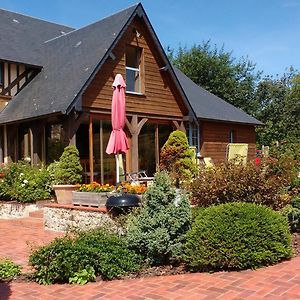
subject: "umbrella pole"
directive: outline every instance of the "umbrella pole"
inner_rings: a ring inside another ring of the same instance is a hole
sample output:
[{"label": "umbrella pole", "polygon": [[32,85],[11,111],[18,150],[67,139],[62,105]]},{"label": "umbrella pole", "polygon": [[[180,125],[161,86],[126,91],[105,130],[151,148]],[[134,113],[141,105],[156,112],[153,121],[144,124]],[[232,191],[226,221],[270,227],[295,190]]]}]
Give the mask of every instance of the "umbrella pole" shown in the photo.
[{"label": "umbrella pole", "polygon": [[116,183],[120,182],[119,181],[119,176],[120,178],[119,173],[119,163],[118,154],[115,154],[116,166]]}]

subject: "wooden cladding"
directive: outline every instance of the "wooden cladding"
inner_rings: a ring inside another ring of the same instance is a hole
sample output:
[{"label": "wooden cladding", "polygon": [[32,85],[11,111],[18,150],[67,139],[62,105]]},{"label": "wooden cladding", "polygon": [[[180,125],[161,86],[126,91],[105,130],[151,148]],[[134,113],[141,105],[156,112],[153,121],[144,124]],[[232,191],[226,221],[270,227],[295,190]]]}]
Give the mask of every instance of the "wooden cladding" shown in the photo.
[{"label": "wooden cladding", "polygon": [[105,62],[101,69],[95,77],[83,96],[83,107],[95,110],[106,110],[110,111],[111,107],[112,89],[112,85],[115,75],[119,73],[126,79],[125,66],[126,68],[126,47],[131,46],[139,47],[142,51],[141,56],[141,94],[126,93],[126,112],[147,115],[164,116],[181,118],[189,112],[185,106],[177,88],[172,81],[168,72],[159,70],[164,64],[161,55],[157,49],[144,23],[140,19],[136,18],[128,28],[113,51],[114,59],[110,58]]},{"label": "wooden cladding", "polygon": [[205,157],[211,157],[214,163],[218,163],[226,161],[226,148],[229,142],[232,131],[233,137],[233,143],[248,143],[248,160],[251,160],[255,158],[256,143],[255,126],[224,123],[212,122],[201,122],[201,155]]}]

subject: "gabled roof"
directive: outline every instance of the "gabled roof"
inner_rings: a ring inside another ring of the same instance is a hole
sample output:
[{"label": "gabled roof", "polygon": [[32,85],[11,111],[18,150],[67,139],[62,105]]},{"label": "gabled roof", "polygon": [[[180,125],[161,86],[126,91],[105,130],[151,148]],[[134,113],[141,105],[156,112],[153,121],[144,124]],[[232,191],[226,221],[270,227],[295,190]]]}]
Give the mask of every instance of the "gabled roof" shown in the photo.
[{"label": "gabled roof", "polygon": [[42,53],[42,62],[43,68],[39,74],[31,81],[29,85],[20,91],[8,104],[0,114],[0,123],[6,123],[58,113],[65,113],[81,91],[87,82],[95,73],[99,66],[109,54],[109,50],[118,40],[122,31],[133,17],[136,10],[139,5],[135,5],[113,15],[87,26],[51,40],[43,44]]},{"label": "gabled roof", "polygon": [[239,109],[220,98],[204,89],[196,84],[189,78],[177,68],[173,66],[173,68],[180,83],[189,101],[197,115],[197,117],[201,120],[222,121],[227,122],[240,123],[254,125],[262,125],[263,123]]},{"label": "gabled roof", "polygon": [[[91,81],[111,52],[132,20],[136,15],[143,16],[155,43],[163,57],[167,67],[170,63],[140,3],[90,25],[53,38],[44,43],[46,33],[42,42],[39,34],[35,45],[37,50],[33,51],[34,46],[29,51],[27,61],[43,67],[40,73],[23,89],[12,99],[0,114],[0,123],[4,124],[31,119],[47,115],[68,113],[81,97],[82,93]],[[181,72],[170,65],[169,71],[181,94],[190,112],[191,116],[203,119],[258,125],[262,123],[219,98],[199,87]],[[44,22],[34,19],[27,22],[24,20],[30,17],[18,15],[18,24],[31,24],[35,22]],[[15,56],[21,59],[24,48]],[[12,13],[8,13],[10,19],[5,21],[11,22]],[[55,24],[50,23],[46,27],[52,28]],[[19,43],[27,43],[23,38]],[[0,60],[2,47],[0,42]],[[38,56],[34,62],[34,53]],[[61,30],[58,24],[56,30]],[[31,26],[26,25],[29,31]],[[0,27],[1,25],[1,12],[0,14]],[[20,35],[19,31],[15,34]],[[34,33],[36,29],[32,29]]]},{"label": "gabled roof", "polygon": [[74,30],[73,28],[45,21],[0,9],[0,60],[24,63],[24,64],[36,66],[42,66],[40,54],[40,49],[44,41]]}]

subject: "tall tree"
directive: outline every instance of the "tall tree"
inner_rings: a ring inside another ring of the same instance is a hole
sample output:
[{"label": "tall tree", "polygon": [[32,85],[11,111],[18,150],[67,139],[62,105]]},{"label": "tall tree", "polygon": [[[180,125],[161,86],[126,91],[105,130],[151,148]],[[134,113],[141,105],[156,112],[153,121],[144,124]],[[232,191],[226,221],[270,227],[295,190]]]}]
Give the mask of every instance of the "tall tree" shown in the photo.
[{"label": "tall tree", "polygon": [[266,125],[257,129],[258,137],[258,144],[270,145],[275,141],[294,141],[299,139],[300,135],[300,122],[299,118],[300,112],[300,75],[292,68],[281,77],[276,78],[266,77],[260,81],[257,87],[256,94],[257,101],[260,109],[258,110],[256,116]]},{"label": "tall tree", "polygon": [[178,51],[167,49],[169,57],[172,63],[176,66],[197,84],[232,104],[251,114],[256,113],[258,106],[255,95],[255,89],[261,73],[255,71],[255,65],[248,58],[242,58],[238,60],[233,57],[231,52],[226,52],[223,47],[219,49],[215,46],[211,45],[210,41],[206,41],[199,45],[194,45],[189,49],[185,47],[179,47]]}]

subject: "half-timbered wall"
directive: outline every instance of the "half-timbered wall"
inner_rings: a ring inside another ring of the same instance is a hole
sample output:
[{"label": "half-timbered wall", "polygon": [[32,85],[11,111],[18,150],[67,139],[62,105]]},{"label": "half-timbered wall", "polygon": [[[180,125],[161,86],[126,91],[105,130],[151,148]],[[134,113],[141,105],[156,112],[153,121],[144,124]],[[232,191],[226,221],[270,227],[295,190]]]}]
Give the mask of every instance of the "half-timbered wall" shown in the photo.
[{"label": "half-timbered wall", "polygon": [[3,62],[3,85],[0,85],[0,109],[1,111],[12,97],[17,94],[24,85],[33,75],[34,71],[29,69],[23,64],[11,63],[7,62]]},{"label": "half-timbered wall", "polygon": [[214,122],[201,122],[201,155],[205,157],[211,157],[214,163],[218,163],[226,161],[226,148],[229,142],[230,135],[230,131],[233,131],[233,143],[248,143],[248,160],[251,160],[255,158],[256,142],[255,128],[254,126],[234,124]]},{"label": "half-timbered wall", "polygon": [[160,70],[161,67],[164,67],[164,63],[142,21],[137,17],[129,27],[113,51],[114,59],[109,57],[86,91],[83,96],[83,107],[90,109],[106,110],[110,111],[111,107],[112,91],[112,84],[115,76],[118,72],[125,77],[125,57],[126,45],[132,45],[142,48],[142,61],[141,65],[142,85],[142,94],[138,95],[126,93],[126,110],[127,114],[131,113],[150,116],[181,118],[188,113],[174,84],[171,83],[169,71]]}]

